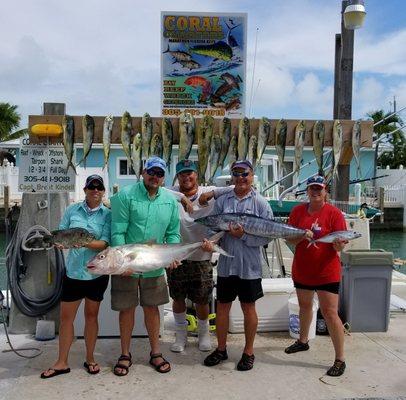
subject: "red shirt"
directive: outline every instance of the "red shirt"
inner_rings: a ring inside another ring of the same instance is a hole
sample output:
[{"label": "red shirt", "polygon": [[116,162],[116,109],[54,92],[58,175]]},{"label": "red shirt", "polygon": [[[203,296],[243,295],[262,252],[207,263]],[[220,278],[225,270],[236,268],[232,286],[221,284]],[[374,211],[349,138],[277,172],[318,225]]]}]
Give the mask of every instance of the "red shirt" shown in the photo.
[{"label": "red shirt", "polygon": [[[296,245],[292,268],[292,277],[294,281],[306,285],[322,285],[335,282],[341,281],[341,263],[338,253],[330,243],[317,243],[317,248],[313,245],[308,247],[309,241],[303,240]],[[316,239],[336,231],[346,230],[346,223],[341,211],[337,208],[327,203],[318,211],[311,214],[308,211],[308,202],[294,207],[289,216],[289,224],[298,228],[312,230]]]}]

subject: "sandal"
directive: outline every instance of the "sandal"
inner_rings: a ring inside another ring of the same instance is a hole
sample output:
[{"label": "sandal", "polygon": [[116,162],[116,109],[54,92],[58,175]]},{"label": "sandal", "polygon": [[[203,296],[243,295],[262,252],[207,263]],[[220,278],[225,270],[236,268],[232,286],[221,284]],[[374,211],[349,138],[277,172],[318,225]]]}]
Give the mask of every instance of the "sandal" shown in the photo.
[{"label": "sandal", "polygon": [[237,365],[237,370],[240,371],[247,371],[252,369],[254,364],[255,357],[254,354],[250,355],[243,353],[241,358]]},{"label": "sandal", "polygon": [[[130,352],[128,356],[123,354],[122,353],[118,359],[118,361],[116,364],[113,369],[113,373],[118,376],[125,376],[127,375],[132,364],[132,356]],[[120,362],[123,361],[127,361],[129,362],[128,366]],[[125,371],[118,372],[117,369],[121,369]]]},{"label": "sandal", "polygon": [[[65,374],[70,372],[70,368],[60,369],[50,368],[46,371],[42,372],[40,376],[42,379],[46,379],[54,377],[58,375]],[[51,374],[47,375],[44,373],[49,371],[53,371]]]},{"label": "sandal", "polygon": [[[162,353],[158,353],[154,354],[150,353],[150,358],[149,363],[154,367],[157,372],[162,373],[166,373],[170,371],[171,369],[170,363],[162,356]],[[162,358],[163,361],[157,364],[156,364],[152,361],[158,358]],[[166,366],[167,364],[169,367],[170,368],[165,369],[162,367]]]},{"label": "sandal", "polygon": [[296,342],[284,349],[285,353],[290,354],[302,351],[306,351],[309,350],[309,346],[308,342],[304,343],[300,342],[300,340],[296,340]]},{"label": "sandal", "polygon": [[[96,374],[100,372],[100,368],[98,364],[99,363],[88,363],[85,361],[83,365],[86,370],[89,374]],[[98,367],[98,369],[94,369],[97,367]]]},{"label": "sandal", "polygon": [[346,366],[346,365],[345,361],[343,361],[336,359],[334,362],[333,366],[327,371],[327,375],[329,376],[333,376],[335,377],[340,376],[344,373]]},{"label": "sandal", "polygon": [[228,358],[227,350],[222,351],[217,349],[211,353],[211,354],[206,357],[204,361],[204,365],[209,366],[213,366],[217,365],[222,361],[227,360]]}]

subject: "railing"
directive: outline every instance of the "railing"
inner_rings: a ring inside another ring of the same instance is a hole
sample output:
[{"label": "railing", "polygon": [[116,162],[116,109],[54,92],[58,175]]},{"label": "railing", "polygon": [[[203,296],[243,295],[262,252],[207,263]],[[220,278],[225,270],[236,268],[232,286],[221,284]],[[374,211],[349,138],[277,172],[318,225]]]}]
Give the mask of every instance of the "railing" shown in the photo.
[{"label": "railing", "polygon": [[0,166],[0,197],[4,197],[4,187],[9,185],[10,191],[10,198],[13,200],[17,199],[21,199],[22,193],[18,191],[18,182],[19,168],[15,166],[11,163],[6,162]]},{"label": "railing", "polygon": [[399,203],[403,205],[405,205],[406,201],[406,185],[401,185],[397,186],[385,187],[384,195],[384,199],[385,203]]}]

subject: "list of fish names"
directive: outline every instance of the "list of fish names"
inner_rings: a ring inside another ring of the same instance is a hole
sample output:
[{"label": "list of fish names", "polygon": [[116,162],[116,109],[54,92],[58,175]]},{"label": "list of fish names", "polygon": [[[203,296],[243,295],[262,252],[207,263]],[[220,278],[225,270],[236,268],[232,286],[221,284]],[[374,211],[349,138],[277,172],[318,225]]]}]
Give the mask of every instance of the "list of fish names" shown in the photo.
[{"label": "list of fish names", "polygon": [[22,192],[45,192],[49,190],[51,192],[71,192],[75,191],[75,174],[71,167],[67,170],[68,161],[63,146],[54,145],[50,146],[34,145],[29,145],[20,147],[20,160],[18,190]]}]

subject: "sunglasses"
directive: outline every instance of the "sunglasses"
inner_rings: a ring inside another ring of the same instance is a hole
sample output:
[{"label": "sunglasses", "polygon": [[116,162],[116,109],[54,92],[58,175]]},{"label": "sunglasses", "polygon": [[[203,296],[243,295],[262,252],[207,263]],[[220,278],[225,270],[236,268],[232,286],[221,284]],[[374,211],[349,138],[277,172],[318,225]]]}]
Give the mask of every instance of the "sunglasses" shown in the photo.
[{"label": "sunglasses", "polygon": [[86,188],[89,190],[94,190],[103,191],[106,189],[102,186],[98,186],[91,184]]},{"label": "sunglasses", "polygon": [[315,177],[308,179],[307,184],[315,183],[319,183],[324,184],[325,182],[324,178],[320,176],[316,177]]},{"label": "sunglasses", "polygon": [[159,177],[157,178],[161,178],[165,176],[165,172],[161,170],[158,170],[150,169],[146,171],[148,175],[153,177],[154,176]]},{"label": "sunglasses", "polygon": [[248,176],[249,174],[249,172],[239,172],[233,171],[232,174],[233,177],[244,177],[244,178]]}]

